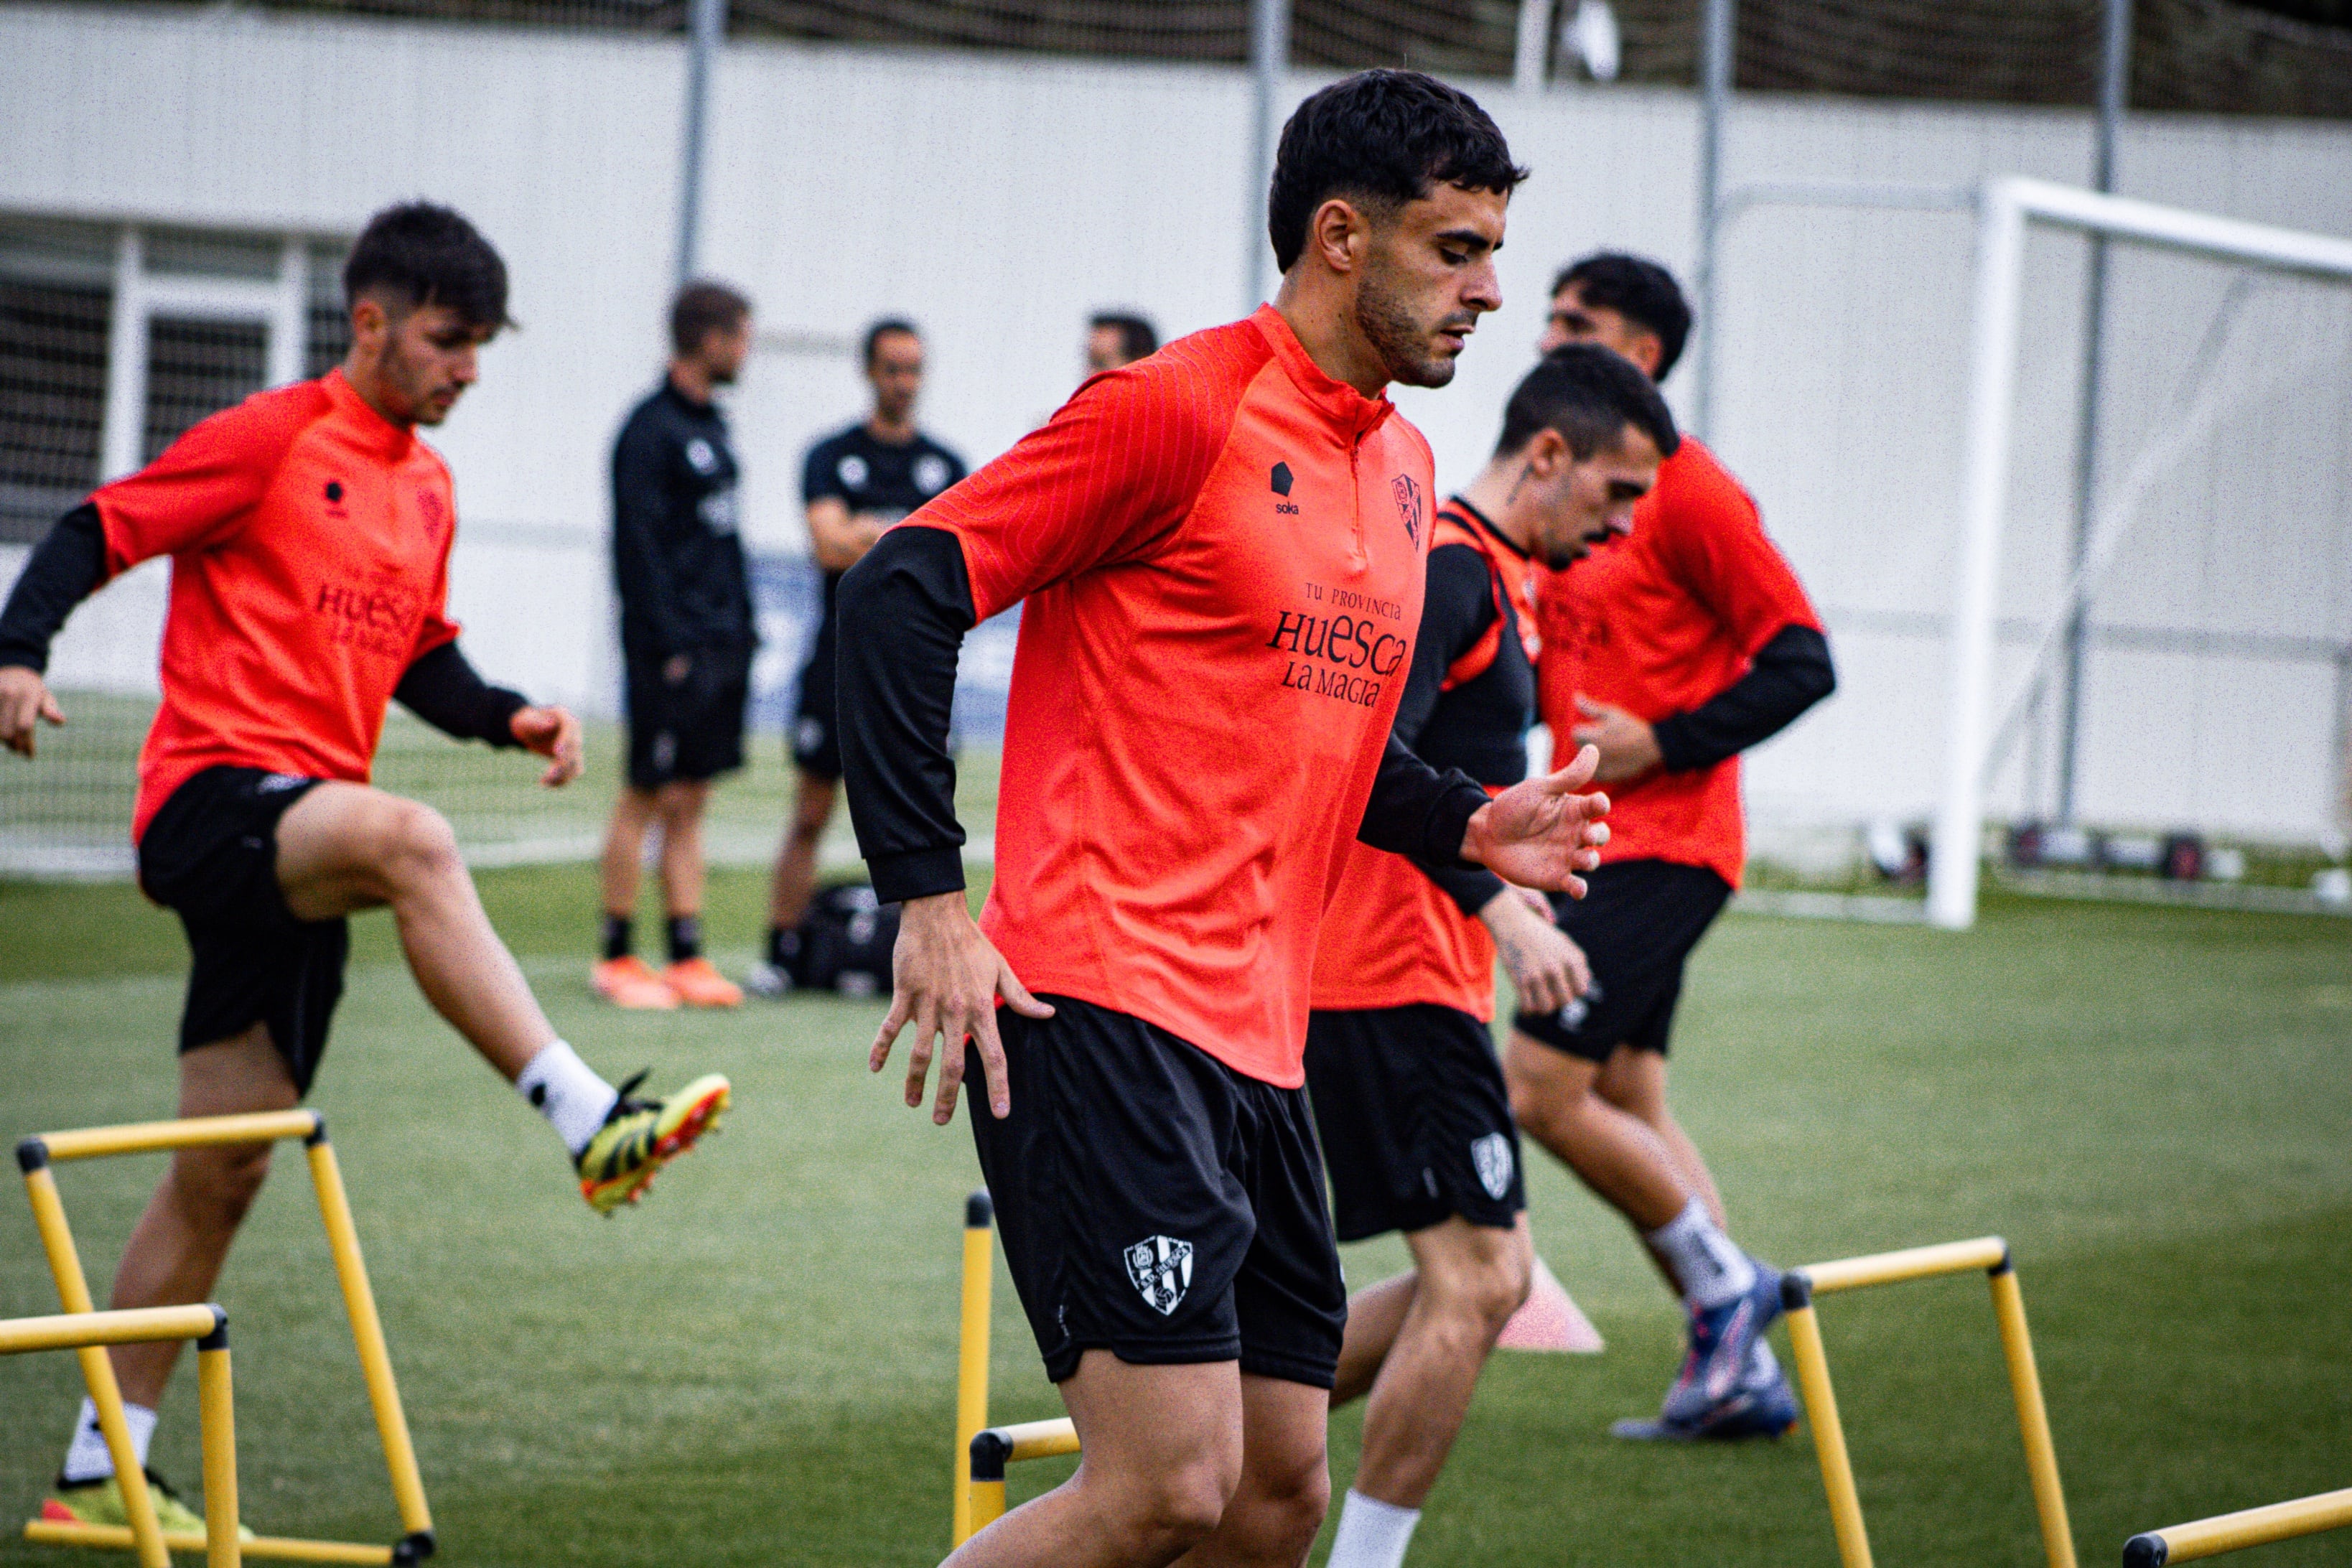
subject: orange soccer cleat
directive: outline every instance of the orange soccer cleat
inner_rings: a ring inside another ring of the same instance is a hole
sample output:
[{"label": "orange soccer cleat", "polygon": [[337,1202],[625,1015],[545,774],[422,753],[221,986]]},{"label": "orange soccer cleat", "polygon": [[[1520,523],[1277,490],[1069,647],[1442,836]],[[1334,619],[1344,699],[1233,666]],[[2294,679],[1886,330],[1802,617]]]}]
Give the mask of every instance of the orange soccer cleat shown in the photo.
[{"label": "orange soccer cleat", "polygon": [[598,962],[592,970],[592,984],[599,994],[620,1008],[636,1010],[669,1010],[680,1005],[680,994],[635,954]]},{"label": "orange soccer cleat", "polygon": [[690,1007],[731,1008],[740,1006],[743,1000],[742,989],[724,977],[706,958],[697,957],[670,963],[658,978],[681,1003]]}]

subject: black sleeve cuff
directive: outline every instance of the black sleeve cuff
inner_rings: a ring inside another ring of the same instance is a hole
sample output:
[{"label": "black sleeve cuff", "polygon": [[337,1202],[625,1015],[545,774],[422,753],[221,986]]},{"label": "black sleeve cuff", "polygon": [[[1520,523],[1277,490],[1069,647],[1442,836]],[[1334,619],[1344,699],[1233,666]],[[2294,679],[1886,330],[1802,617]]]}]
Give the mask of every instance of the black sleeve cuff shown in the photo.
[{"label": "black sleeve cuff", "polygon": [[1675,773],[1689,772],[1711,765],[1721,758],[1706,755],[1692,733],[1687,713],[1675,713],[1653,723],[1653,733],[1660,752],[1660,766],[1666,773]]},{"label": "black sleeve cuff", "polygon": [[0,614],[0,666],[18,666],[45,673],[51,643],[75,606],[105,582],[105,547],[101,520],[95,504],[86,502],[66,513],[30,553]]},{"label": "black sleeve cuff", "polygon": [[961,847],[910,850],[867,860],[867,868],[877,900],[886,904],[902,903],[908,900],[962,890],[967,885]]},{"label": "black sleeve cuff", "polygon": [[1441,869],[1484,868],[1462,858],[1461,848],[1469,820],[1491,800],[1485,788],[1457,770],[1447,770],[1445,790],[1431,809],[1423,853],[1419,858],[1424,865]]}]

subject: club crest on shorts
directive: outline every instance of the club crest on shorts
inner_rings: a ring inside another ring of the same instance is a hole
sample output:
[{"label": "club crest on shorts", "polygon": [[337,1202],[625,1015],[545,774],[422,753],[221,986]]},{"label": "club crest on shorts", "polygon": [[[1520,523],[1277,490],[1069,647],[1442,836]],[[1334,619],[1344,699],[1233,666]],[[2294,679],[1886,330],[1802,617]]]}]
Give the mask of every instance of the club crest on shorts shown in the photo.
[{"label": "club crest on shorts", "polygon": [[1423,512],[1423,500],[1420,487],[1411,476],[1400,474],[1391,479],[1391,490],[1409,539],[1417,545]]},{"label": "club crest on shorts", "polygon": [[1172,1313],[1188,1291],[1192,1277],[1193,1248],[1192,1243],[1155,1235],[1129,1247],[1123,1253],[1129,1277],[1149,1305],[1165,1316]]},{"label": "club crest on shorts", "polygon": [[1487,1134],[1471,1142],[1470,1150],[1475,1170],[1483,1187],[1492,1198],[1500,1202],[1508,1192],[1514,1173],[1515,1160],[1509,1139],[1500,1131]]}]

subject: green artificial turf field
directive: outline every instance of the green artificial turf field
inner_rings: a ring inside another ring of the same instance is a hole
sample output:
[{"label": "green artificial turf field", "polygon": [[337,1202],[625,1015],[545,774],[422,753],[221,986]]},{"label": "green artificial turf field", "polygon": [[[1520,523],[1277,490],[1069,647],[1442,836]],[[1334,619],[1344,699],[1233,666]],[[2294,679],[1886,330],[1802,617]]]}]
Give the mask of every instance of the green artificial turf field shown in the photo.
[{"label": "green artificial turf field", "polygon": [[[2352,1482],[2352,926],[2344,921],[1995,900],[1974,934],[1736,916],[1700,951],[1677,1039],[1679,1109],[1714,1163],[1747,1245],[1786,1264],[1999,1230],[2014,1243],[2084,1563],[2114,1563],[2130,1531]],[[578,1200],[552,1135],[431,1016],[394,958],[385,917],[361,920],[351,985],[316,1100],[333,1126],[450,1564],[929,1564],[946,1548],[960,1199],[976,1177],[964,1129],[934,1130],[862,1069],[879,1005],[804,998],[725,1016],[619,1016],[593,1005],[584,984],[593,874],[562,867],[488,873],[484,896],[569,1038],[610,1076],[653,1064],[657,1086],[717,1068],[738,1085],[726,1134],[666,1174],[644,1208],[602,1222]],[[1769,1447],[1663,1450],[1612,1443],[1609,1419],[1653,1410],[1676,1359],[1677,1317],[1622,1226],[1538,1152],[1529,1185],[1538,1247],[1610,1341],[1601,1357],[1498,1355],[1412,1549],[1414,1564],[1831,1564],[1835,1559],[1808,1434]],[[1967,1277],[1824,1300],[1821,1314],[1881,1563],[2032,1565],[2040,1553],[1984,1285]],[[182,956],[175,923],[122,887],[0,887],[0,1133],[167,1115]],[[390,1540],[395,1523],[307,1182],[285,1156],[218,1292],[234,1312],[246,1519],[265,1532]],[[79,1388],[69,1356],[0,1360],[0,1565],[78,1560],[13,1539],[54,1470]],[[98,1287],[160,1166],[153,1158],[60,1167],[66,1200]],[[0,1192],[0,1314],[56,1310],[23,1199]],[[1000,1270],[995,1416],[1057,1415]],[[718,877],[708,920],[722,963],[740,967],[763,892],[759,876]],[[192,1379],[184,1365],[168,1400],[155,1462],[185,1484],[198,1476]],[[2273,1547],[2248,1564],[2343,1563],[2352,1539]],[[1384,1277],[1402,1249],[1382,1242],[1349,1250],[1351,1284]],[[1333,1423],[1334,1483],[1349,1476],[1360,1422],[1351,1411]],[[1015,1471],[1016,1497],[1067,1473],[1067,1461]]]}]

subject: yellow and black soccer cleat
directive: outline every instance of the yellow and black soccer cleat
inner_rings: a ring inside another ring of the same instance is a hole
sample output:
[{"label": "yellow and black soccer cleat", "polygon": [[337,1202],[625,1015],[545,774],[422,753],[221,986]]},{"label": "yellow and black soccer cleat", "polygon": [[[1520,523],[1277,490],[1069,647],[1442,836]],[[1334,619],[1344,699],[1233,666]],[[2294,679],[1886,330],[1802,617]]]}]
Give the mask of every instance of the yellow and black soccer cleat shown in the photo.
[{"label": "yellow and black soccer cleat", "polygon": [[712,1074],[695,1079],[677,1094],[659,1100],[638,1100],[632,1093],[648,1075],[641,1071],[620,1087],[619,1097],[603,1126],[575,1161],[583,1197],[598,1213],[608,1215],[623,1205],[635,1203],[658,1170],[671,1159],[689,1150],[705,1131],[713,1130],[730,1101],[730,1084],[723,1075]]}]

